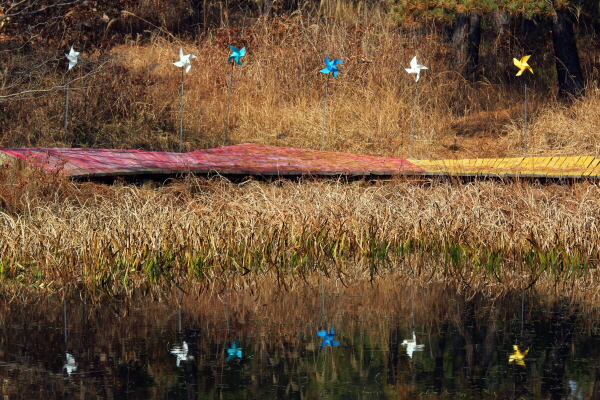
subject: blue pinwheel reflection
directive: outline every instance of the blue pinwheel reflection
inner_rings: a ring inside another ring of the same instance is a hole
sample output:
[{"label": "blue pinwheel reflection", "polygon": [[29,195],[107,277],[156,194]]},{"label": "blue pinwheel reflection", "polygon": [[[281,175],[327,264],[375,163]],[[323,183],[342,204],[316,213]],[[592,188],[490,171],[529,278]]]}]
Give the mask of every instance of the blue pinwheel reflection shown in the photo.
[{"label": "blue pinwheel reflection", "polygon": [[233,360],[237,358],[237,359],[241,359],[242,357],[242,348],[238,347],[239,343],[235,340],[231,345],[231,346],[227,348],[227,353],[228,355],[226,361],[228,362]]},{"label": "blue pinwheel reflection", "polygon": [[194,357],[188,354],[189,350],[188,345],[184,340],[181,345],[174,345],[172,349],[171,348],[170,353],[176,356],[176,366],[179,367],[181,362],[183,361],[184,362],[191,361],[195,358]]},{"label": "blue pinwheel reflection", "polygon": [[339,346],[339,342],[335,340],[335,331],[333,325],[330,329],[330,330],[328,334],[326,330],[321,330],[317,331],[317,336],[321,337],[322,339],[321,344],[321,348],[323,349],[327,347],[337,347]]}]

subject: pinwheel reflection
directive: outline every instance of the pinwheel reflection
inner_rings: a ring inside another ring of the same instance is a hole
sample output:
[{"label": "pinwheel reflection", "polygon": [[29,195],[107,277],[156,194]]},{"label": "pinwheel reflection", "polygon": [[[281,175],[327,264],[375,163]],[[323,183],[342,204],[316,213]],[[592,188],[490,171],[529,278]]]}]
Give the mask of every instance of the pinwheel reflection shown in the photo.
[{"label": "pinwheel reflection", "polygon": [[530,349],[528,349],[524,351],[522,353],[517,345],[513,345],[514,354],[513,352],[513,354],[509,356],[509,363],[516,362],[514,363],[521,366],[525,366],[525,364],[524,359],[527,354],[529,350]]},{"label": "pinwheel reflection", "polygon": [[226,361],[229,361],[228,362],[237,358],[241,359],[242,357],[242,348],[238,347],[238,342],[234,341],[228,349],[227,347],[227,353],[228,355]]},{"label": "pinwheel reflection", "polygon": [[325,68],[320,70],[319,72],[326,74],[332,73],[330,74],[332,74],[334,78],[336,78],[339,72],[337,65],[343,63],[341,60],[333,59],[335,60],[329,60],[328,56],[325,56],[325,57],[324,61],[326,66]]},{"label": "pinwheel reflection", "polygon": [[66,371],[68,375],[70,375],[75,372],[77,371],[78,364],[70,353],[66,353],[66,363],[63,367]]},{"label": "pinwheel reflection", "polygon": [[408,73],[412,73],[416,74],[415,82],[416,80],[417,83],[420,77],[420,73],[422,69],[428,69],[426,66],[418,64],[416,55],[411,61],[410,64],[410,68],[405,68],[405,69]]},{"label": "pinwheel reflection", "polygon": [[241,49],[236,48],[238,47],[233,46],[229,46],[232,52],[227,61],[227,63],[229,63],[233,60],[236,64],[241,65],[242,65],[240,58],[244,57],[246,53],[246,51],[245,47]]},{"label": "pinwheel reflection", "polygon": [[177,357],[176,364],[178,368],[180,366],[180,362],[185,362],[190,361],[194,359],[194,357],[190,355],[188,355],[188,344],[184,341],[183,340],[182,345],[174,345],[172,349],[169,352]]},{"label": "pinwheel reflection", "polygon": [[316,335],[322,338],[321,347],[323,349],[326,347],[335,347],[339,346],[339,342],[335,340],[334,341],[335,333],[333,325],[330,329],[329,333],[328,334],[326,330],[319,330]]},{"label": "pinwheel reflection", "polygon": [[416,335],[414,331],[413,331],[412,335],[412,339],[405,339],[402,343],[403,346],[406,346],[406,351],[408,356],[412,359],[414,351],[423,351],[423,350],[425,346],[417,344]]},{"label": "pinwheel reflection", "polygon": [[533,71],[531,67],[532,66],[529,66],[527,62],[531,56],[530,55],[526,55],[521,58],[521,60],[517,60],[516,58],[513,58],[513,62],[516,67],[520,69],[519,70],[516,75],[517,76],[521,76],[525,70],[529,70],[533,75]]}]

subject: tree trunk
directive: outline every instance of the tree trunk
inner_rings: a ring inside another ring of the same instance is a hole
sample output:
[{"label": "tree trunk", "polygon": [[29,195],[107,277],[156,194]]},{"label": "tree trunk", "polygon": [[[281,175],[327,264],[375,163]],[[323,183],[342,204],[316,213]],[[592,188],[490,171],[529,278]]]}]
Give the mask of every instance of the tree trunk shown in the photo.
[{"label": "tree trunk", "polygon": [[468,25],[468,19],[466,13],[458,13],[453,27],[452,40],[452,46],[454,66],[461,71],[464,67],[467,60],[467,50],[466,46]]},{"label": "tree trunk", "polygon": [[552,30],[553,44],[556,61],[556,66],[558,81],[558,94],[560,98],[580,97],[584,91],[584,81],[577,48],[575,36],[572,23],[568,9],[555,7],[555,13]]},{"label": "tree trunk", "polygon": [[481,37],[481,24],[480,17],[477,10],[472,10],[469,16],[464,13],[457,14],[453,29],[452,39],[453,59],[455,68],[460,71],[470,81],[475,81],[477,78],[477,68],[479,60],[479,48]]},{"label": "tree trunk", "polygon": [[466,71],[467,79],[472,82],[476,81],[478,77],[477,70],[479,59],[479,49],[481,38],[481,19],[478,10],[472,10],[470,17],[470,25],[467,43],[467,60]]}]

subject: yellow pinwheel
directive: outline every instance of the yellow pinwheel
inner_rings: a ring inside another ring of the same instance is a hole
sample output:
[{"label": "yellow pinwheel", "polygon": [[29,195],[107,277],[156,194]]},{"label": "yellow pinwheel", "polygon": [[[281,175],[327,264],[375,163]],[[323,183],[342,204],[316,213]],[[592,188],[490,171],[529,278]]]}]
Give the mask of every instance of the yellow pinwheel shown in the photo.
[{"label": "yellow pinwheel", "polygon": [[530,349],[528,349],[524,351],[522,353],[517,345],[513,345],[514,352],[513,354],[509,356],[509,363],[516,362],[514,363],[521,366],[525,366],[524,358],[527,354],[529,350]]},{"label": "yellow pinwheel", "polygon": [[522,57],[520,61],[515,58],[513,58],[513,62],[516,67],[519,68],[519,72],[515,75],[518,76],[522,75],[525,70],[529,70],[533,75],[533,71],[532,69],[528,64],[527,62],[531,56],[527,55]]}]

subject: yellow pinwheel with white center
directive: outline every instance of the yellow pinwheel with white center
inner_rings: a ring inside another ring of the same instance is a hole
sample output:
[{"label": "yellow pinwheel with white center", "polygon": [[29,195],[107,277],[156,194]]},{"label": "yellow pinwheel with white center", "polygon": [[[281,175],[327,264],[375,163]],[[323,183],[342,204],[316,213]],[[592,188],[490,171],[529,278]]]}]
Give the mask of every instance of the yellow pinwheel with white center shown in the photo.
[{"label": "yellow pinwheel with white center", "polygon": [[517,345],[513,345],[514,352],[513,354],[509,356],[509,363],[515,362],[515,364],[522,366],[526,365],[525,364],[524,359],[527,354],[529,350],[530,349],[528,349],[524,351],[522,353]]},{"label": "yellow pinwheel with white center", "polygon": [[533,71],[531,67],[532,66],[529,66],[527,62],[531,56],[530,55],[526,55],[521,58],[521,60],[517,60],[516,58],[513,58],[513,62],[516,67],[519,68],[519,72],[515,75],[518,76],[522,75],[525,70],[529,70],[533,75]]}]

